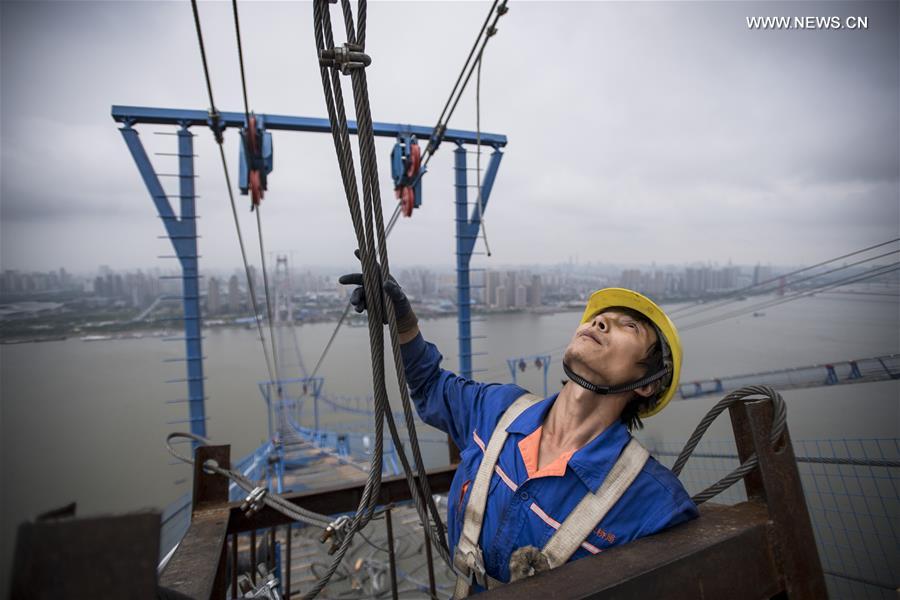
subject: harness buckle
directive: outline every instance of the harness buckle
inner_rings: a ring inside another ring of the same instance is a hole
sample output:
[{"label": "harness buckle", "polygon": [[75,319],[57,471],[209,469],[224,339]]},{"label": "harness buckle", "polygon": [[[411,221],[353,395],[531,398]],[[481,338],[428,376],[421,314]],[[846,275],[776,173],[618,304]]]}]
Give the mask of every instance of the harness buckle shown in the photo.
[{"label": "harness buckle", "polygon": [[469,586],[476,583],[487,590],[486,572],[483,559],[483,553],[480,547],[476,547],[474,551],[463,552],[457,547],[453,561],[454,566],[462,577],[467,580]]}]

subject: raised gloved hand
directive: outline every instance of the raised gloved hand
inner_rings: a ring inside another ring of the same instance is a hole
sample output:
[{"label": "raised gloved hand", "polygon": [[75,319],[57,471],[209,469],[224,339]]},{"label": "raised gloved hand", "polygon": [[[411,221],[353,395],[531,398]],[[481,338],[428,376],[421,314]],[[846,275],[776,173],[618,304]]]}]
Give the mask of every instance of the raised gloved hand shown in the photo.
[{"label": "raised gloved hand", "polygon": [[[398,327],[398,333],[402,334],[413,330],[417,325],[418,321],[405,294],[393,276],[389,275],[383,286],[387,296],[391,299],[395,313]],[[362,273],[343,274],[339,279],[340,284],[357,286],[351,294],[350,301],[357,313],[361,313],[367,309],[366,291],[364,287],[364,281]],[[359,250],[354,252],[359,259]]]}]

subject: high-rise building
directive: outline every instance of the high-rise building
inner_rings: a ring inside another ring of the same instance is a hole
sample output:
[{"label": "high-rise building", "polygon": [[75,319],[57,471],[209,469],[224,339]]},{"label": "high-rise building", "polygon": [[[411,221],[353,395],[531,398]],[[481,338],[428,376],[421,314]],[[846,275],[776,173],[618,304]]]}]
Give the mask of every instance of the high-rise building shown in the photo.
[{"label": "high-rise building", "polygon": [[516,292],[518,283],[517,280],[517,273],[514,271],[508,271],[505,284],[506,294],[507,295],[506,302],[506,307],[516,307]]},{"label": "high-rise building", "polygon": [[529,288],[529,305],[534,308],[542,306],[542,281],[540,275],[534,274],[536,275],[532,275],[531,285]]},{"label": "high-rise building", "polygon": [[520,284],[516,286],[513,306],[516,308],[523,308],[527,306],[527,293],[526,286]]},{"label": "high-rise building", "polygon": [[207,283],[207,298],[206,303],[207,313],[211,315],[216,314],[221,311],[220,283],[218,279],[214,277],[210,277]]},{"label": "high-rise building", "polygon": [[228,307],[231,312],[238,312],[241,307],[241,297],[238,279],[237,275],[232,275],[229,280],[228,285]]},{"label": "high-rise building", "polygon": [[501,274],[496,271],[485,271],[485,305],[490,306],[497,306],[498,302],[497,291],[501,281]]},{"label": "high-rise building", "polygon": [[495,306],[498,308],[503,309],[507,308],[509,306],[508,301],[508,297],[505,286],[501,285],[496,288],[496,302]]}]

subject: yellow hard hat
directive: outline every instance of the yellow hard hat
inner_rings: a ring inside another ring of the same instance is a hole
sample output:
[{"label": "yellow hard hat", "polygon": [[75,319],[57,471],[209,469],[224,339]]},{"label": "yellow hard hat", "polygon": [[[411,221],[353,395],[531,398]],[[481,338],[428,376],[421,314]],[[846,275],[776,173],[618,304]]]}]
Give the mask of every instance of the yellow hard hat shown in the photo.
[{"label": "yellow hard hat", "polygon": [[594,292],[590,297],[584,312],[581,323],[589,322],[592,318],[605,309],[612,307],[625,307],[641,313],[655,325],[657,332],[661,334],[671,354],[672,376],[668,385],[659,396],[657,401],[653,406],[639,414],[639,418],[646,418],[654,415],[661,411],[669,402],[677,390],[682,362],[682,347],[678,333],[673,323],[667,315],[660,307],[647,297],[635,291],[622,288],[606,288]]}]

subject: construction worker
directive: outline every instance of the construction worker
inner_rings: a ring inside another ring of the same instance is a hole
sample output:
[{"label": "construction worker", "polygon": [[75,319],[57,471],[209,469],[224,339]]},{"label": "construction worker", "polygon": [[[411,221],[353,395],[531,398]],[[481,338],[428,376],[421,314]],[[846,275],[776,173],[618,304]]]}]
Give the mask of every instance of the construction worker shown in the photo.
[{"label": "construction worker", "polygon": [[[468,380],[440,367],[442,356],[434,345],[424,341],[407,297],[392,277],[384,285],[396,313],[407,380],[421,420],[449,434],[462,454],[448,497],[448,534],[455,567],[460,575],[455,594],[456,598],[596,553],[695,518],[699,513],[678,479],[649,455],[629,433],[642,425],[641,420],[662,411],[676,390],[681,364],[681,347],[675,326],[657,305],[637,292],[618,288],[602,289],[591,295],[580,323],[563,355],[563,367],[569,381],[560,392],[542,400],[513,384],[486,384]],[[361,274],[341,276],[340,283],[359,285],[350,296],[357,313],[367,309]]]}]

